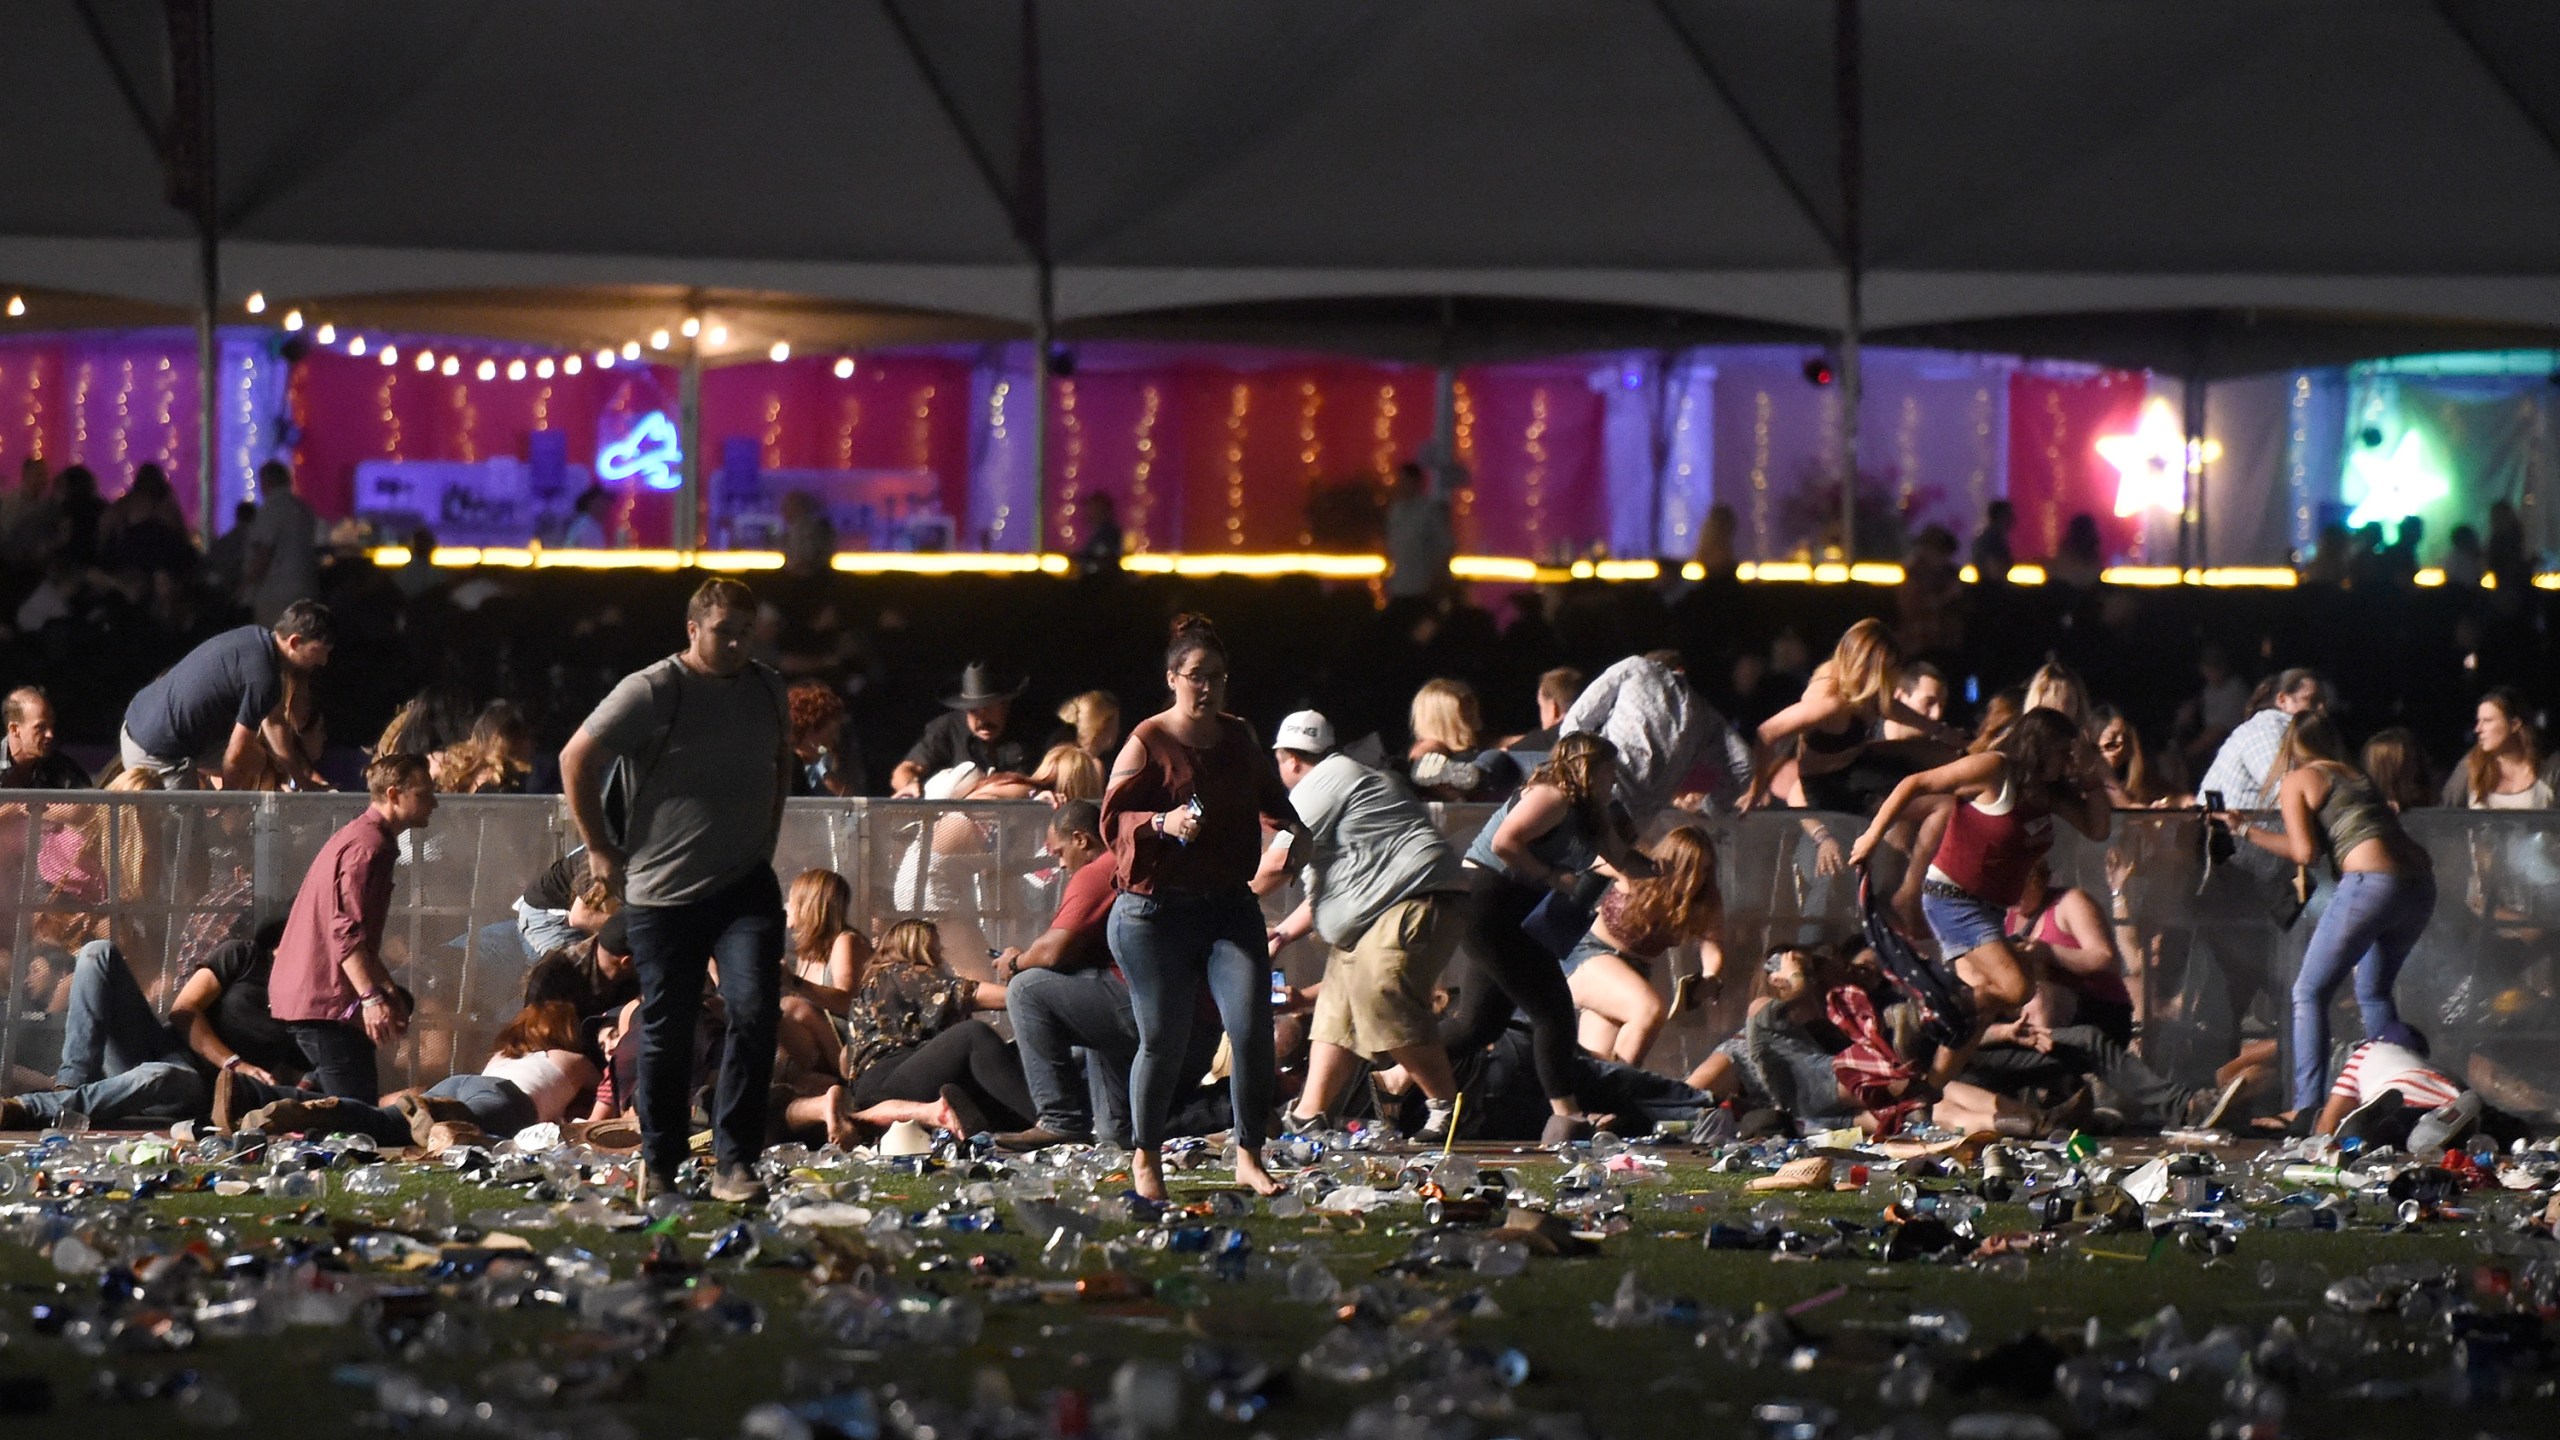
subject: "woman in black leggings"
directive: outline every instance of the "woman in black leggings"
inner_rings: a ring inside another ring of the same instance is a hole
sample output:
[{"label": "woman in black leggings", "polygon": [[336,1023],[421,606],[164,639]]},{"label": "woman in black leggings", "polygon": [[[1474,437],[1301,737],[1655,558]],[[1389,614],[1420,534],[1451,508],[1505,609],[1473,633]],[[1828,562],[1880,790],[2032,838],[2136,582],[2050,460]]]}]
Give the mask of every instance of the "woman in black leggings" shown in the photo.
[{"label": "woman in black leggings", "polygon": [[[1523,928],[1535,908],[1550,896],[1570,907],[1587,887],[1595,904],[1600,884],[1584,885],[1590,872],[1638,877],[1652,874],[1652,864],[1626,842],[1607,812],[1616,772],[1616,749],[1607,739],[1586,732],[1567,735],[1518,792],[1490,817],[1464,857],[1473,899],[1467,935],[1475,967],[1443,1036],[1457,1062],[1471,1058],[1499,1037],[1516,1008],[1530,1017],[1534,1066],[1552,1111],[1541,1143],[1568,1141],[1590,1133],[1577,1096],[1576,1014],[1559,956]],[[1587,913],[1581,925],[1567,925],[1576,940],[1589,924]]]},{"label": "woman in black leggings", "polygon": [[890,1100],[947,1105],[959,1129],[970,1134],[989,1126],[1008,1131],[1028,1126],[1036,1115],[1017,1054],[983,1021],[968,1018],[971,1011],[1003,1008],[1005,987],[955,976],[945,968],[938,929],[929,921],[910,919],[891,927],[850,1004],[846,1057],[846,1110],[860,1114]]}]

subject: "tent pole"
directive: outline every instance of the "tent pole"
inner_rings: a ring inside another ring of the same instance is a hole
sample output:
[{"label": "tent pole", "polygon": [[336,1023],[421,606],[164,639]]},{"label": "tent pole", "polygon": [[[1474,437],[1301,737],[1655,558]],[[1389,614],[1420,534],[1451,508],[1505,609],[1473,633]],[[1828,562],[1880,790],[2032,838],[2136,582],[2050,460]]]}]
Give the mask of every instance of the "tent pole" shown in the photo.
[{"label": "tent pole", "polygon": [[186,167],[186,174],[170,178],[190,191],[196,220],[199,302],[196,330],[199,388],[197,423],[199,452],[197,483],[199,531],[208,548],[219,534],[217,452],[219,442],[216,321],[220,303],[220,230],[215,159],[216,102],[211,0],[198,0],[171,9],[173,52],[173,132],[192,133],[193,144],[180,146],[172,162]]},{"label": "tent pole", "polygon": [[1046,464],[1051,396],[1051,359],[1055,328],[1054,266],[1048,225],[1044,91],[1036,0],[1018,0],[1019,86],[1017,100],[1016,183],[1010,209],[1017,237],[1031,256],[1035,271],[1034,378],[1030,552],[1044,553],[1047,541]]},{"label": "tent pole", "polygon": [[1840,429],[1842,469],[1841,542],[1844,559],[1853,565],[1859,559],[1856,532],[1857,486],[1860,468],[1860,413],[1862,398],[1862,286],[1863,104],[1861,0],[1835,0],[1834,60],[1842,211],[1842,249],[1846,284],[1846,312],[1840,353]]}]

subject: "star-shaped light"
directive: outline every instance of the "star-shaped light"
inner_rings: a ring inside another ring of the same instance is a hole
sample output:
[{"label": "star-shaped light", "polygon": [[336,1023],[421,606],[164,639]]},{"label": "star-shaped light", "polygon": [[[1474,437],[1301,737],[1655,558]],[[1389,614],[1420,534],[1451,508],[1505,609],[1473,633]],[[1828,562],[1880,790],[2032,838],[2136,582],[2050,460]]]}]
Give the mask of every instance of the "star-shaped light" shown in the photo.
[{"label": "star-shaped light", "polygon": [[2221,456],[2220,443],[2206,439],[2191,445],[2176,412],[2165,398],[2155,397],[2146,402],[2134,431],[2100,437],[2094,444],[2099,455],[2119,471],[2119,486],[2114,509],[2117,517],[2130,517],[2152,509],[2175,513],[2185,508],[2189,474]]},{"label": "star-shaped light", "polygon": [[2414,429],[2405,431],[2387,452],[2379,447],[2353,446],[2347,475],[2361,482],[2362,496],[2346,522],[2351,530],[2376,522],[2395,524],[2450,495],[2452,482],[2422,434]]}]

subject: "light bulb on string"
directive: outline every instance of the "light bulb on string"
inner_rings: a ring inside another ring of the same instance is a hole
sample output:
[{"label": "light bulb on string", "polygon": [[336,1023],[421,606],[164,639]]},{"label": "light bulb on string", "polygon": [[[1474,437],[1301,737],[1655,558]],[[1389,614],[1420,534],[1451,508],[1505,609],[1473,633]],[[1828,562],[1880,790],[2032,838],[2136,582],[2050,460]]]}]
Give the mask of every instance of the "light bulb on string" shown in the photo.
[{"label": "light bulb on string", "polygon": [[777,341],[772,346],[769,352],[770,359],[777,362],[785,361],[790,357],[791,347],[787,341]]},{"label": "light bulb on string", "polygon": [[561,364],[562,372],[569,376],[576,376],[582,372],[582,361],[580,356],[573,354],[564,358]]},{"label": "light bulb on string", "polygon": [[247,298],[244,305],[246,313],[254,315],[264,313],[267,307],[266,300],[262,291],[253,291]]},{"label": "light bulb on string", "polygon": [[519,381],[524,380],[528,372],[528,367],[525,361],[519,358],[511,361],[506,370],[507,378],[511,381]]},{"label": "light bulb on string", "polygon": [[431,350],[421,349],[416,356],[415,367],[421,372],[432,372],[436,367],[436,358]]},{"label": "light bulb on string", "polygon": [[729,339],[729,333],[725,325],[714,324],[710,329],[707,337],[709,345],[714,348],[725,347]]},{"label": "light bulb on string", "polygon": [[[627,341],[621,348],[620,354],[623,359],[630,360],[636,360],[640,358],[641,348],[638,341]],[[660,332],[662,336],[664,332]]]},{"label": "light bulb on string", "polygon": [[398,363],[399,353],[396,345],[386,344],[378,354],[379,362],[386,367],[394,366]]},{"label": "light bulb on string", "polygon": [[537,378],[545,380],[552,378],[554,371],[554,361],[547,356],[538,361],[534,368],[534,372]]},{"label": "light bulb on string", "polygon": [[315,336],[316,342],[323,346],[335,344],[336,334],[334,324],[325,322],[318,327]]},{"label": "light bulb on string", "polygon": [[652,332],[649,338],[649,345],[651,349],[662,351],[668,349],[671,343],[670,333],[663,327]]},{"label": "light bulb on string", "polygon": [[688,316],[681,324],[681,333],[688,339],[698,336],[702,330],[702,322],[698,317]]},{"label": "light bulb on string", "polygon": [[7,315],[11,318],[23,317],[27,312],[26,303],[22,295],[12,294],[9,299],[6,308]]},{"label": "light bulb on string", "polygon": [[348,352],[351,356],[360,357],[366,354],[369,347],[364,336],[360,334],[350,338],[348,346]]},{"label": "light bulb on string", "polygon": [[304,328],[304,318],[302,312],[297,308],[288,311],[283,320],[283,328],[289,332],[298,332]]},{"label": "light bulb on string", "polygon": [[460,362],[458,357],[448,355],[443,358],[438,368],[438,373],[447,377],[453,377],[458,375],[460,371]]},{"label": "light bulb on string", "polygon": [[849,379],[853,377],[856,368],[854,360],[848,357],[838,359],[833,368],[833,372],[837,379]]}]

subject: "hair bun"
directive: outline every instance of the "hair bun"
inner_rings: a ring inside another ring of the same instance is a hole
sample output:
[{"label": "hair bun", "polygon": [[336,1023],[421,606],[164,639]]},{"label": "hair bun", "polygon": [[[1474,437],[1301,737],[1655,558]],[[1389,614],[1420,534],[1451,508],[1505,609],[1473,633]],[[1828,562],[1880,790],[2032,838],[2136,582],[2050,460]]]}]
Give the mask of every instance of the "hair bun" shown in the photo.
[{"label": "hair bun", "polygon": [[1214,637],[1216,633],[1214,625],[1205,615],[1189,612],[1177,614],[1171,625],[1170,638],[1177,641],[1193,636]]}]

